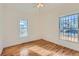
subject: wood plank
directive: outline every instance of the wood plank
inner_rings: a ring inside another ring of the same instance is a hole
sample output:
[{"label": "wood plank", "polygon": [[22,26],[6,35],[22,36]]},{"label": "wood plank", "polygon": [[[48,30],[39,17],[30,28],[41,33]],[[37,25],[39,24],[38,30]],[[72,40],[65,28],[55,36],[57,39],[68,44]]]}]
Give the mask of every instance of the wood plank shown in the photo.
[{"label": "wood plank", "polygon": [[[23,43],[23,44],[15,45],[16,46],[8,47],[3,49],[3,53],[2,53],[2,56],[15,56],[16,55],[16,56],[20,56],[20,53],[22,48],[26,48],[27,49],[28,48],[29,49],[29,48],[32,48],[33,46],[38,46],[38,47],[36,47],[35,49],[38,49],[39,46],[41,49],[39,49],[39,51],[37,51],[35,54],[33,50],[28,50],[30,54],[28,54],[29,56],[38,56],[39,55],[38,53],[40,53],[42,51],[42,52],[49,51],[51,52],[51,54],[49,53],[48,55],[50,55],[50,56],[79,56],[79,51],[76,51],[56,44],[42,39],[39,40],[35,40],[35,41],[27,42],[27,43]],[[43,53],[40,54],[40,56],[45,54]],[[43,51],[44,49],[45,51]],[[40,50],[43,49],[43,50]]]}]

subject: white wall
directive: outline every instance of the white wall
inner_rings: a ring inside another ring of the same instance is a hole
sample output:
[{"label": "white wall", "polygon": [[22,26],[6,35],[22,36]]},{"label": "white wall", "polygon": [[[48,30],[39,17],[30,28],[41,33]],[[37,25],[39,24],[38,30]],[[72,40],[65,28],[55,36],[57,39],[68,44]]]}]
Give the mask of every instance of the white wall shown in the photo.
[{"label": "white wall", "polygon": [[2,42],[3,44],[3,6],[4,5],[0,4],[0,54],[1,54],[3,47]]},{"label": "white wall", "polygon": [[[4,29],[5,34],[4,38],[4,42],[3,46],[6,47],[18,44],[30,41],[35,40],[41,38],[40,35],[40,27],[39,22],[40,24],[39,19],[38,15],[39,17],[39,11],[38,13],[30,14],[21,12],[17,10],[15,5],[13,6],[10,5],[6,7],[5,10],[5,14],[4,27],[5,31]],[[23,18],[26,19],[28,19],[28,26],[29,24],[28,28],[29,26],[28,31],[28,37],[21,39],[19,36],[19,25],[18,27],[19,23],[19,20]],[[27,11],[26,8],[25,10]]]}]

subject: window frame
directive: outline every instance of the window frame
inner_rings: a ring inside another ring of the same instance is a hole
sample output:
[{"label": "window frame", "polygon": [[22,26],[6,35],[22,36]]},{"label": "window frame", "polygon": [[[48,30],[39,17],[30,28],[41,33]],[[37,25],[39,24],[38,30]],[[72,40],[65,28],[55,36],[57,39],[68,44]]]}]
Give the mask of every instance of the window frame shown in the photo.
[{"label": "window frame", "polygon": [[[20,36],[20,38],[24,38],[28,36],[28,19],[21,19],[19,20],[19,36]],[[22,20],[22,21],[26,23],[26,25],[23,24],[23,26],[27,26],[24,29],[21,28],[22,25],[20,24]],[[22,34],[22,32],[25,32]],[[25,31],[24,31],[25,30]],[[26,34],[25,34],[26,33]]]}]

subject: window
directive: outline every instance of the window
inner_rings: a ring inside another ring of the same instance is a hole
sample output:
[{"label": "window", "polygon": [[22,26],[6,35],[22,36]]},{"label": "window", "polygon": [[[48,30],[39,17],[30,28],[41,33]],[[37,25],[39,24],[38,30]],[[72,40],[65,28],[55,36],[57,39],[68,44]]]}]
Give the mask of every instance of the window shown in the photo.
[{"label": "window", "polygon": [[72,14],[74,15],[63,16],[59,18],[59,27],[60,39],[73,41],[77,42],[78,40],[78,16],[79,14]]},{"label": "window", "polygon": [[28,33],[28,21],[25,19],[21,19],[20,22],[20,37],[27,37]]}]

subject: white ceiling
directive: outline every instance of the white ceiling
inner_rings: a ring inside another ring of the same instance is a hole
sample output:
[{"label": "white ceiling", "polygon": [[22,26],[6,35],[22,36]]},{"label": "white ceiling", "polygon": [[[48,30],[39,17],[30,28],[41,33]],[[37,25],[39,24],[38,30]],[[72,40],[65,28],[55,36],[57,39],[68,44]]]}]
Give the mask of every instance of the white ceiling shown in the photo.
[{"label": "white ceiling", "polygon": [[39,8],[33,7],[37,4],[33,3],[15,3],[17,4],[13,3],[8,3],[10,4],[4,4],[4,6],[10,7],[16,9],[18,11],[28,13],[40,13],[38,12],[42,13],[40,12],[45,13],[49,11],[59,9],[63,7],[75,6],[79,6],[79,4],[76,3],[74,4],[62,3],[64,4],[60,3],[45,3],[45,7],[41,8]]}]

